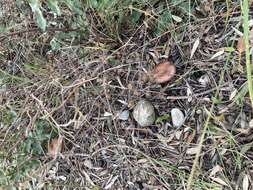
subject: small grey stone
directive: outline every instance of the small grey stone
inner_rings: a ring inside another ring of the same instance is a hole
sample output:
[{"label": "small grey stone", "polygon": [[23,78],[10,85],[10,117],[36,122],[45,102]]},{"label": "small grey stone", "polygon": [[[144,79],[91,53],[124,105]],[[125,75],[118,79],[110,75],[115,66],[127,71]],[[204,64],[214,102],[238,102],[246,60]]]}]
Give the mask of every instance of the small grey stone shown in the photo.
[{"label": "small grey stone", "polygon": [[153,124],[155,120],[155,111],[153,106],[149,101],[145,100],[140,100],[136,105],[134,108],[133,112],[133,116],[134,118],[140,126],[148,126]]},{"label": "small grey stone", "polygon": [[127,110],[123,110],[125,111],[120,112],[118,116],[119,119],[124,121],[128,120],[129,116],[129,111]]},{"label": "small grey stone", "polygon": [[204,75],[202,75],[198,80],[201,85],[205,87],[208,86],[209,82],[210,84],[210,79],[208,75],[206,74]]},{"label": "small grey stone", "polygon": [[185,118],[183,112],[179,109],[177,108],[173,108],[171,111],[172,122],[175,127],[181,127],[183,125]]}]

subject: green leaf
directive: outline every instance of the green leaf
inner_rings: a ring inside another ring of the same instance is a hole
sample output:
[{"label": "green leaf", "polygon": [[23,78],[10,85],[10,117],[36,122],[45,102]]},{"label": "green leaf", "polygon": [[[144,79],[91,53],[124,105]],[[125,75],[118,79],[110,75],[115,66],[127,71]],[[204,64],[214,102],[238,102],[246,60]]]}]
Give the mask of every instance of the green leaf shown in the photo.
[{"label": "green leaf", "polygon": [[46,22],[45,18],[44,18],[41,10],[39,9],[41,8],[40,4],[38,0],[29,0],[29,4],[32,10],[32,12],[34,12],[36,19],[37,26],[40,28],[44,31],[45,31],[47,22]]},{"label": "green leaf", "polygon": [[1,121],[0,125],[1,124],[5,126],[9,126],[11,125],[16,121],[17,117],[17,114],[14,110],[10,109],[12,110],[8,110],[2,109],[4,110],[0,110],[0,113],[2,117],[1,116]]},{"label": "green leaf", "polygon": [[162,115],[157,118],[155,123],[157,124],[161,124],[169,120],[170,116],[169,114],[165,114],[163,115]]},{"label": "green leaf", "polygon": [[78,14],[81,14],[82,12],[80,8],[81,6],[79,2],[75,0],[63,0],[63,3],[65,3],[69,9],[73,11]]},{"label": "green leaf", "polygon": [[172,20],[172,15],[170,11],[169,10],[165,10],[159,18],[158,23],[156,29],[156,34],[158,35],[162,33],[167,28],[169,24]]},{"label": "green leaf", "polygon": [[40,5],[38,0],[29,0],[29,4],[33,12],[37,12],[35,11],[40,10]]},{"label": "green leaf", "polygon": [[45,18],[44,18],[42,13],[39,9],[39,11],[36,11],[35,14],[36,18],[36,22],[39,28],[40,28],[44,31],[45,31],[47,22]]},{"label": "green leaf", "polygon": [[98,1],[96,0],[90,0],[89,2],[92,8],[97,8],[98,6]]},{"label": "green leaf", "polygon": [[51,49],[54,50],[59,50],[60,48],[60,44],[56,38],[55,37],[50,41]]},{"label": "green leaf", "polygon": [[48,0],[48,6],[53,12],[59,16],[61,15],[61,13],[60,9],[58,5],[58,0]]},{"label": "green leaf", "polygon": [[136,24],[139,20],[142,14],[143,13],[141,13],[137,11],[133,10],[131,16],[132,23]]},{"label": "green leaf", "polygon": [[187,14],[187,15],[192,12],[191,7],[188,5],[190,5],[188,1],[180,0],[182,1],[176,0],[172,0],[171,4],[183,13]]},{"label": "green leaf", "polygon": [[0,33],[4,33],[8,31],[9,30],[5,27],[0,25]]}]

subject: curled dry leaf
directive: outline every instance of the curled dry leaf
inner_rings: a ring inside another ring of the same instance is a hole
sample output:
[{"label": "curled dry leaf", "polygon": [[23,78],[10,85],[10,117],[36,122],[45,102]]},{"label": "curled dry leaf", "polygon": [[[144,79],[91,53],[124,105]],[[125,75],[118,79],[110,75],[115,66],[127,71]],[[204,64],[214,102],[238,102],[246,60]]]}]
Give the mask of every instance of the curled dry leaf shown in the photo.
[{"label": "curled dry leaf", "polygon": [[54,158],[54,160],[61,151],[63,146],[62,145],[63,141],[63,137],[61,136],[57,137],[59,138],[54,138],[49,141],[48,146],[48,155]]},{"label": "curled dry leaf", "polygon": [[191,60],[198,47],[200,43],[200,39],[198,38],[197,38],[193,45],[191,52],[190,58]]},{"label": "curled dry leaf", "polygon": [[238,52],[241,54],[241,53],[245,51],[244,42],[243,36],[241,36],[238,40],[237,44],[237,48],[236,46]]},{"label": "curled dry leaf", "polygon": [[175,75],[176,71],[176,67],[169,62],[167,61],[163,62],[162,62],[155,66],[154,70],[152,72],[152,76],[153,80],[157,83],[163,83],[167,82]]},{"label": "curled dry leaf", "polygon": [[[245,50],[244,37],[242,36],[238,39],[237,44],[236,50],[237,48],[237,50],[240,54],[244,52]],[[253,30],[252,28],[249,32],[249,44],[251,48],[253,44]]]}]

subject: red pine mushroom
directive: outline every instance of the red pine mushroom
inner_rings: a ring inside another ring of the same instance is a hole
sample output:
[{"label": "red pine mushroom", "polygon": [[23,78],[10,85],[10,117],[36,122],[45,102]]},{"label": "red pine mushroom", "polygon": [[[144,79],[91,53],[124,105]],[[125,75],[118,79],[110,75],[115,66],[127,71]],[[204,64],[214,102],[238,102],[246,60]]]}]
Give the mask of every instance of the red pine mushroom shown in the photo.
[{"label": "red pine mushroom", "polygon": [[162,62],[156,65],[152,72],[153,78],[156,83],[163,83],[167,82],[175,75],[176,71],[176,67],[174,65],[167,61],[163,61],[165,62]]}]

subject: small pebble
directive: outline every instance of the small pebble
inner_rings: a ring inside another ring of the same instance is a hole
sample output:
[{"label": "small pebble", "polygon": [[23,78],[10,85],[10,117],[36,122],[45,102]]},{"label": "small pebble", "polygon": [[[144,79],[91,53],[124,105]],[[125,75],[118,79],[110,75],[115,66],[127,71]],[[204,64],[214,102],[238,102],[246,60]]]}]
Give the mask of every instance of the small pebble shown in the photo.
[{"label": "small pebble", "polygon": [[198,81],[201,85],[205,87],[208,86],[209,82],[210,84],[210,79],[208,75],[206,74],[204,75],[202,75],[198,80]]},{"label": "small pebble", "polygon": [[126,121],[127,119],[128,121],[129,115],[129,111],[127,110],[123,110],[125,111],[120,112],[118,116],[120,120]]},{"label": "small pebble", "polygon": [[136,121],[139,125],[145,127],[143,126],[148,126],[153,124],[155,120],[155,111],[153,106],[149,101],[145,100],[140,100],[136,105],[134,108],[133,112],[133,116]]},{"label": "small pebble", "polygon": [[185,119],[184,115],[181,110],[177,108],[173,108],[171,111],[171,114],[173,126],[177,127],[181,127],[183,124]]}]

